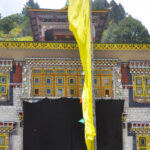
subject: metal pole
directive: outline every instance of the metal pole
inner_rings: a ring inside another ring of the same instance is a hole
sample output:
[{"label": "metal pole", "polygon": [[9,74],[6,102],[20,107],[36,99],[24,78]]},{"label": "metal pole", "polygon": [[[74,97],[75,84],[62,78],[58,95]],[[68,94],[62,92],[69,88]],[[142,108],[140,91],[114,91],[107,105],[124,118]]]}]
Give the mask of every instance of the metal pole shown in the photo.
[{"label": "metal pole", "polygon": [[[94,84],[94,62],[93,47],[93,41],[92,26],[92,0],[90,0],[90,19],[91,23],[90,24],[91,28],[90,26],[91,30],[91,64],[92,70],[91,68],[92,72],[92,89],[93,103],[93,117],[95,130],[96,133],[96,114],[95,103],[95,99]],[[94,144],[95,145],[94,148],[96,150],[97,150],[97,138],[95,135]]]}]

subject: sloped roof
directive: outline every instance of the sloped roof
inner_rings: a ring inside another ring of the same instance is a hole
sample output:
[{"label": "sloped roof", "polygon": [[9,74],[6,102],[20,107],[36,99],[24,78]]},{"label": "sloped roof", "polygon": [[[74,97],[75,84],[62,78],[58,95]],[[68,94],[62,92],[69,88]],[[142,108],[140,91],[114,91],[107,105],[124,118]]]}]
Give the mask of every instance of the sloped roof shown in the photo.
[{"label": "sloped roof", "polygon": [[[63,9],[28,9],[28,12],[31,25],[34,41],[41,41],[41,25],[43,20],[45,19],[50,20],[48,23],[61,23],[59,24],[66,22],[64,23],[68,24],[68,21],[67,10]],[[104,25],[106,21],[109,11],[109,9],[105,9],[107,10],[93,10],[92,13],[92,23],[94,23],[96,28],[96,41],[100,42],[104,27]]]}]

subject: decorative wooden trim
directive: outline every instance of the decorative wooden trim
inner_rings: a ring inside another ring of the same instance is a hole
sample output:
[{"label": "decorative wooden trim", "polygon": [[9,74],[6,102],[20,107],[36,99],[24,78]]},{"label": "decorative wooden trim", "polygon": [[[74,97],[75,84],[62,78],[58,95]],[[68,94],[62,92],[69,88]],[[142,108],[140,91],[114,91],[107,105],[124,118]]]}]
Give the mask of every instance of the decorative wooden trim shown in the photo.
[{"label": "decorative wooden trim", "polygon": [[0,122],[0,134],[8,133],[16,128],[16,123],[14,122]]},{"label": "decorative wooden trim", "polygon": [[[0,48],[7,49],[11,48],[14,49],[36,49],[41,49],[58,50],[78,50],[78,45],[75,43],[57,43],[41,42],[29,42],[25,41],[27,42],[0,42]],[[150,50],[150,44],[108,44],[94,43],[93,48],[94,46],[94,50],[107,50],[112,51],[117,50],[121,51],[121,50],[125,51],[132,50]]]},{"label": "decorative wooden trim", "polygon": [[[27,10],[30,12],[44,12],[42,11],[47,12],[68,12],[68,10],[66,9],[34,9],[28,8]],[[106,9],[104,10],[92,10],[92,12],[94,12],[98,13],[103,12],[107,13],[111,10],[110,9]]]}]

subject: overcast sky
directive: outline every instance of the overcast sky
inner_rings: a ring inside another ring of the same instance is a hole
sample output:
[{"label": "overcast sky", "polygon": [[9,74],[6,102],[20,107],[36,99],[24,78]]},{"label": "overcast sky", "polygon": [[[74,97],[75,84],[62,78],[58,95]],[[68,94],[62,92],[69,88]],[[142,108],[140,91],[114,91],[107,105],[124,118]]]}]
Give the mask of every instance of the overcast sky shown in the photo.
[{"label": "overcast sky", "polygon": [[[149,34],[150,32],[150,22],[149,18],[150,12],[150,0],[115,0],[117,3],[121,3],[125,9],[126,12],[130,14],[135,18],[141,21],[144,26],[149,30]],[[23,7],[26,3],[29,0],[0,0],[0,12],[2,15],[2,17],[8,16],[8,15],[16,13],[20,13],[21,12]],[[62,8],[65,4],[66,0],[34,0],[36,3],[37,1],[41,8],[45,8],[56,9]],[[108,0],[109,2],[111,1],[109,0]]]}]

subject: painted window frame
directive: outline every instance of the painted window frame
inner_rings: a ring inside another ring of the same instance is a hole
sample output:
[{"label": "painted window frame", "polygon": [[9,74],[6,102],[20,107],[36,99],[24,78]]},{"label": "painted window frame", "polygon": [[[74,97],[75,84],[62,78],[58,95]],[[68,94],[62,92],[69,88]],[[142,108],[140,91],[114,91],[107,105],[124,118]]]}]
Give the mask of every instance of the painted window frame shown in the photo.
[{"label": "painted window frame", "polygon": [[[0,73],[0,96],[4,96],[8,95],[8,89],[9,91],[8,82],[8,74]],[[6,83],[2,83],[1,79],[2,81],[1,77],[2,79],[2,77],[6,77]],[[5,93],[2,93],[1,91],[1,87],[4,86],[5,86]]]},{"label": "painted window frame", "polygon": [[5,150],[8,150],[8,135],[6,134],[0,134],[0,137],[4,137],[5,139],[5,144],[4,145],[0,145],[0,149],[1,148]]},{"label": "painted window frame", "polygon": [[[75,68],[76,69],[72,68],[66,69],[67,68],[60,69],[54,68],[56,69],[48,68],[43,68],[37,67],[39,68],[33,67],[31,73],[31,96],[40,97],[45,97],[45,96],[49,97],[60,96],[65,97],[63,96],[74,97],[79,97],[82,95],[83,85],[85,85],[81,82],[84,81],[84,74],[82,69],[80,67],[79,69]],[[95,70],[94,79],[96,80],[96,84],[94,84],[94,87],[96,91],[97,95],[94,97],[101,98],[99,97],[106,98],[108,97],[113,98],[113,82],[112,77],[113,79],[112,73],[112,69],[100,69],[100,68]],[[103,85],[105,80],[106,79],[110,80],[108,85]],[[34,89],[37,89],[35,88],[39,89],[39,93],[37,94],[36,94]],[[62,93],[61,95],[58,91],[58,89],[62,89]],[[37,84],[35,81],[35,80],[37,77],[39,81]],[[59,84],[58,79],[62,79],[62,83],[60,83]],[[107,97],[106,94],[104,92],[108,90],[109,91]],[[47,83],[47,79],[50,79],[50,83]],[[47,93],[47,89],[50,89],[50,93]]]},{"label": "painted window frame", "polygon": [[[149,148],[148,144],[150,139],[150,137],[145,135],[137,135],[137,148],[138,146],[137,150],[142,150],[143,149],[148,150]],[[140,139],[141,138],[145,138],[146,142],[145,140],[145,147],[143,144],[143,147]]]},{"label": "painted window frame", "polygon": [[[150,84],[146,84],[148,78],[149,80],[150,78],[150,76],[148,76],[142,75],[144,76],[140,75],[134,75],[134,90],[135,92],[134,93],[136,97],[150,97],[150,92],[148,95],[147,89],[150,89]],[[141,88],[142,90],[142,94],[140,95],[136,93],[138,93],[138,89]],[[141,82],[141,84],[137,84],[137,79],[141,79],[142,84]]]}]

